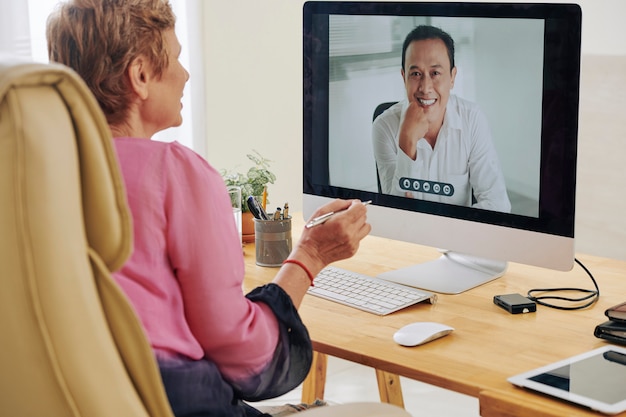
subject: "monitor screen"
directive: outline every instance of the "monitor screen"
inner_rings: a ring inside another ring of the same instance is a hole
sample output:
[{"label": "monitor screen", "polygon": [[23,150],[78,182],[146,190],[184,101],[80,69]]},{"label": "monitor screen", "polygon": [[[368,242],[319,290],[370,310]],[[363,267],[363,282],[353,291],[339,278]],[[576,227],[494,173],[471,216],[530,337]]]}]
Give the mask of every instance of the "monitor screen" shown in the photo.
[{"label": "monitor screen", "polygon": [[[503,274],[507,260],[568,271],[574,263],[574,225],[580,58],[581,11],[578,5],[450,2],[312,2],[305,3],[303,11],[303,170],[304,208],[305,216],[329,198],[356,198],[373,202],[367,212],[373,234],[445,249],[441,258],[427,266],[384,274],[383,278],[440,292],[460,292]],[[479,277],[473,279],[465,266],[476,264]],[[432,275],[435,282],[418,282],[422,275]],[[469,276],[465,283],[459,273]]]}]

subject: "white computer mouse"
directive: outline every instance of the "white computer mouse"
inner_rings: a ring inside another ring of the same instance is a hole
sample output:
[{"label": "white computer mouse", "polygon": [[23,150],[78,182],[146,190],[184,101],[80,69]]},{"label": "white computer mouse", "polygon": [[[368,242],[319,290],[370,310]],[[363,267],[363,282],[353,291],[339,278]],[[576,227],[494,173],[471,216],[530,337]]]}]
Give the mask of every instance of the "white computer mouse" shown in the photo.
[{"label": "white computer mouse", "polygon": [[394,341],[399,344],[405,346],[417,346],[442,337],[452,332],[454,328],[440,323],[430,322],[415,322],[405,326],[396,331],[393,336]]}]

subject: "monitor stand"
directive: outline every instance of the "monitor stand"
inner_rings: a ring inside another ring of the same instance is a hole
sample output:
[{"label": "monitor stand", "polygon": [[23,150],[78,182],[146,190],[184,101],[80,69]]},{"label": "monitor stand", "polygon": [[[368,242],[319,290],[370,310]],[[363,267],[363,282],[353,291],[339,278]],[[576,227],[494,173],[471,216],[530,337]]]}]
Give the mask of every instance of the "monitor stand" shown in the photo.
[{"label": "monitor stand", "polygon": [[441,257],[435,260],[383,273],[377,276],[379,278],[401,284],[439,293],[450,294],[458,294],[502,276],[507,268],[507,262],[490,260],[445,250]]}]

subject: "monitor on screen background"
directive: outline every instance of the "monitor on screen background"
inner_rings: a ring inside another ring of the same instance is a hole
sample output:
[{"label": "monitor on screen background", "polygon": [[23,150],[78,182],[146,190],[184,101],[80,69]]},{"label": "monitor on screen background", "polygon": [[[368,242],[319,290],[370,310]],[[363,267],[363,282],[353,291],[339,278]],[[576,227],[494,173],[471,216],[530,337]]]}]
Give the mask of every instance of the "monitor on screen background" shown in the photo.
[{"label": "monitor on screen background", "polygon": [[[305,3],[303,10],[303,180],[305,217],[330,198],[355,198],[374,201],[367,211],[374,235],[441,248],[443,256],[435,261],[381,274],[382,278],[438,292],[458,293],[502,275],[509,261],[568,271],[574,264],[574,226],[580,59],[581,10],[577,5],[449,2],[312,2]],[[449,93],[439,135],[426,134],[415,144],[417,150],[410,158],[399,145],[399,126],[409,107],[409,99],[421,108],[442,104]],[[403,56],[420,65],[402,66],[403,44],[408,34],[419,26],[426,30],[433,27],[449,35],[454,43],[454,77],[449,54],[443,61],[450,88],[442,93],[438,77],[442,76],[439,66],[422,63],[438,61],[432,54],[424,58],[423,49],[409,47]],[[375,114],[377,106],[390,107],[383,115]]]}]

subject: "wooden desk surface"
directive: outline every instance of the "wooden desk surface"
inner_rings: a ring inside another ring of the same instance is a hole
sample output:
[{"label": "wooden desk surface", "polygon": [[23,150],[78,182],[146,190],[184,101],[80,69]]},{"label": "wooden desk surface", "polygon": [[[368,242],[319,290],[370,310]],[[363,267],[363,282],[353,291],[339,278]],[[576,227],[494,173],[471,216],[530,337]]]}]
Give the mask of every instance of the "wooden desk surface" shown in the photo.
[{"label": "wooden desk surface", "polygon": [[[505,380],[509,377],[605,345],[603,341],[592,336],[595,326],[604,320],[604,309],[626,300],[626,262],[591,256],[579,255],[578,259],[594,274],[601,291],[601,298],[592,308],[576,311],[564,311],[538,306],[536,313],[512,315],[492,303],[495,294],[516,293],[524,294],[532,288],[574,287],[593,288],[591,280],[577,264],[571,272],[559,272],[512,263],[503,277],[459,295],[440,294],[438,304],[423,303],[382,317],[307,295],[299,311],[310,332],[315,350],[320,352],[479,398],[482,416],[533,416],[600,415],[591,411],[514,387]],[[369,236],[364,239],[356,256],[335,265],[374,276],[382,272],[437,258],[440,253],[431,248]],[[432,321],[447,324],[456,329],[452,334],[422,346],[410,348],[399,346],[392,339],[393,333],[401,327],[414,321]],[[278,269],[261,267],[255,264],[254,244],[244,248],[246,264],[245,292],[271,280]],[[293,228],[294,240],[298,237],[303,222],[296,217]]]}]

